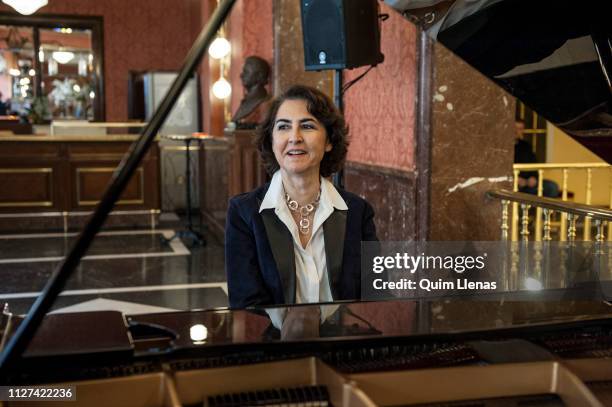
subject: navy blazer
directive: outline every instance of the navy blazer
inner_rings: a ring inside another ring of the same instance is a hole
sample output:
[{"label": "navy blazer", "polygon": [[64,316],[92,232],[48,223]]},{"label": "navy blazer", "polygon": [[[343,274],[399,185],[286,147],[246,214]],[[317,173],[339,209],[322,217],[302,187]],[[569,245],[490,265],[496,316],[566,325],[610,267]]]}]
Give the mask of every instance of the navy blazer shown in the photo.
[{"label": "navy blazer", "polygon": [[[260,214],[259,209],[269,186],[269,183],[251,192],[235,196],[230,201],[226,220],[225,241],[225,261],[230,307],[241,308],[258,305],[289,304],[295,303],[296,280],[295,275],[295,264],[293,240],[290,231],[276,215],[273,209],[265,209]],[[374,220],[374,211],[369,203],[356,195],[342,190],[338,190],[349,210],[339,210],[335,208],[333,212],[323,224],[327,268],[333,300],[359,299],[361,289],[361,241],[377,241]]]}]

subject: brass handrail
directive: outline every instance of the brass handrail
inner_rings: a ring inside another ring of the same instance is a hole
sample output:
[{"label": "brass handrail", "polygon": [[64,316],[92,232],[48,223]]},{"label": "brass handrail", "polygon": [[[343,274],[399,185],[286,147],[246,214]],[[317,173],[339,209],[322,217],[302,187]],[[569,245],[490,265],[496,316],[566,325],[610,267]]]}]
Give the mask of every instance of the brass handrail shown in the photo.
[{"label": "brass handrail", "polygon": [[513,168],[517,170],[559,169],[563,169],[567,168],[576,169],[603,168],[608,168],[612,166],[607,163],[535,163],[531,164],[521,163],[519,164],[513,164]]},{"label": "brass handrail", "polygon": [[[561,191],[561,201],[568,201],[568,185],[570,172],[579,172],[584,173],[586,177],[584,185],[585,189],[585,200],[584,204],[591,205],[593,190],[593,177],[594,171],[611,171],[612,165],[601,162],[575,162],[571,163],[518,163],[513,165],[513,174],[515,181],[513,187],[514,192],[519,192],[518,179],[522,171],[538,172],[537,192],[537,196],[542,197],[544,190],[544,172],[549,171],[562,170]],[[542,222],[543,208],[537,207],[535,221],[535,240],[539,242],[542,238]],[[587,241],[591,240],[591,218],[587,216],[584,220],[583,236],[583,240]],[[518,222],[518,203],[513,203],[512,208],[512,225],[515,226]],[[561,229],[566,230],[568,223],[568,212],[561,212]],[[512,229],[512,240],[518,240],[518,226]],[[607,222],[609,240],[612,241],[612,222]],[[610,197],[608,207],[612,210],[612,184],[610,184]],[[561,235],[562,242],[566,239],[566,235]],[[612,175],[609,178],[612,183]]]},{"label": "brass handrail", "polygon": [[488,197],[534,206],[577,215],[582,216],[586,216],[603,221],[612,221],[612,210],[592,206],[588,205],[568,202],[555,199],[540,197],[530,194],[509,191],[501,189],[502,190],[493,190],[486,193]]}]

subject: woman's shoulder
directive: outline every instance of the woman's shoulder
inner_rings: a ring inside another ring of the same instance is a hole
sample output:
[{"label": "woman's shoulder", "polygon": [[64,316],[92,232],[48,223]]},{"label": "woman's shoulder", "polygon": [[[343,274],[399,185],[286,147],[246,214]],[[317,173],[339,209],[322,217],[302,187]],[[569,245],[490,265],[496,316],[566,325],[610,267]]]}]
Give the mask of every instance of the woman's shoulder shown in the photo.
[{"label": "woman's shoulder", "polygon": [[366,208],[372,208],[371,204],[364,198],[358,195],[340,188],[339,187],[338,192],[341,196],[347,205],[349,210],[354,209],[364,210]]},{"label": "woman's shoulder", "polygon": [[238,208],[244,210],[256,210],[258,213],[262,201],[269,187],[269,183],[267,183],[251,191],[233,196],[229,201],[229,208]]}]

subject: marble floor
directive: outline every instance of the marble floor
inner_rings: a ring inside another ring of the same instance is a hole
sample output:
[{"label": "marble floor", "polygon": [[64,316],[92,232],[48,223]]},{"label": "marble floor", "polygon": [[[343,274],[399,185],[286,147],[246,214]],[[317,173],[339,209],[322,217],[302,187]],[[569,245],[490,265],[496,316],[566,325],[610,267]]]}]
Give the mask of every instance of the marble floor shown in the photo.
[{"label": "marble floor", "polygon": [[[130,314],[219,307],[228,306],[224,267],[224,252],[222,243],[205,233],[208,243],[205,247],[197,246],[191,248],[189,242],[175,239],[169,243],[163,242],[161,237],[171,237],[176,229],[130,230],[100,232],[90,249],[52,307],[52,312],[68,312],[106,309],[119,310]],[[16,314],[26,313],[63,257],[68,252],[77,234],[49,233],[0,235],[0,303],[8,303],[11,311]]]}]

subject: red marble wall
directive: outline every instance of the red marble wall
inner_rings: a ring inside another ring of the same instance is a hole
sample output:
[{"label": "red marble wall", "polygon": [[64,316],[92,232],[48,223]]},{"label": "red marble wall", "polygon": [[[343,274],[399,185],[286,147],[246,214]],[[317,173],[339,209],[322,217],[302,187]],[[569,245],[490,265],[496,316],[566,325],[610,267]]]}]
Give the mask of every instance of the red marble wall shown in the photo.
[{"label": "red marble wall", "polygon": [[[381,46],[385,58],[384,62],[376,67],[347,92],[344,99],[346,119],[349,125],[352,139],[348,155],[349,161],[403,170],[414,170],[415,137],[414,133],[417,60],[416,55],[416,28],[397,13],[381,3],[381,12],[390,14],[390,18],[382,23]],[[351,71],[345,71],[345,83],[360,74],[368,68],[359,68]]]},{"label": "red marble wall", "polygon": [[[126,121],[128,114],[128,73],[131,69],[135,71],[154,70],[178,70],[195,37],[200,20],[192,17],[199,14],[200,0],[184,0],[172,2],[161,0],[99,0],[93,1],[71,0],[54,0],[35,14],[37,15],[59,15],[102,16],[104,20],[104,84],[107,121]],[[2,5],[0,11],[13,11],[10,7]]]},{"label": "red marble wall", "polygon": [[268,61],[272,68],[274,47],[273,42],[273,0],[238,0],[234,7],[230,16],[229,27],[229,36],[232,47],[232,56],[230,68],[229,80],[232,85],[231,112],[235,113],[244,94],[240,78],[240,73],[246,57],[256,55]]}]

